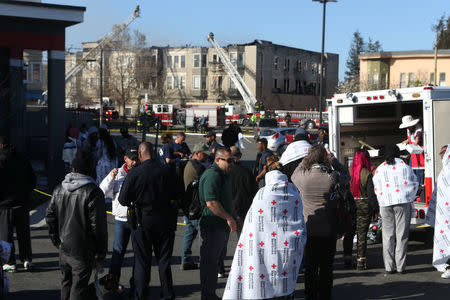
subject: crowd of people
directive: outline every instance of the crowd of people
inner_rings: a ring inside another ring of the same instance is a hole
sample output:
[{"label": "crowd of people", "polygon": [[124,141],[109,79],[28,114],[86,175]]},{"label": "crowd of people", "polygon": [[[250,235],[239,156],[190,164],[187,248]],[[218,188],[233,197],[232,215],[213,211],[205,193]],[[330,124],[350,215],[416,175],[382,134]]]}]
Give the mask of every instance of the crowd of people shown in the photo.
[{"label": "crowd of people", "polygon": [[[130,239],[134,254],[133,272],[130,281],[130,294],[136,299],[147,299],[153,255],[158,264],[162,299],[175,299],[171,265],[179,210],[183,211],[185,227],[182,248],[177,250],[181,257],[181,271],[200,269],[201,300],[221,299],[216,294],[218,278],[229,276],[222,299],[293,299],[298,275],[304,269],[305,299],[332,299],[333,269],[337,238],[344,237],[344,267],[364,271],[370,267],[367,257],[367,234],[370,223],[381,215],[383,227],[383,257],[386,274],[405,274],[412,201],[416,200],[420,184],[414,171],[400,156],[400,149],[395,145],[386,145],[381,152],[383,162],[377,166],[372,162],[369,153],[363,149],[356,151],[349,169],[329,151],[324,131],[320,132],[318,142],[311,142],[309,133],[302,127],[297,129],[294,140],[279,157],[267,148],[267,140],[263,138],[257,140],[258,154],[252,171],[241,165],[243,143],[242,132],[237,124],[231,124],[222,135],[222,144],[218,142],[214,131],[205,132],[205,143],[197,143],[191,150],[186,143],[186,135],[181,132],[174,137],[168,133],[162,135],[159,151],[149,142],[140,143],[123,128],[119,137],[113,138],[105,126],[76,129],[72,127],[68,130],[63,152],[67,173],[62,183],[55,188],[45,216],[52,243],[59,249],[61,273],[61,299],[84,299],[88,297],[88,283],[93,272],[97,273],[108,252],[108,238],[105,202],[111,201],[114,224],[114,241],[107,279],[113,291],[121,292],[121,269]],[[2,171],[12,167],[7,164],[14,164],[15,174],[1,172],[4,186],[0,208],[0,239],[11,243],[14,227],[19,241],[20,258],[27,270],[32,264],[27,198],[37,182],[32,169],[4,140],[0,138],[0,167]],[[433,264],[446,278],[450,278],[450,250],[445,244],[447,236],[449,184],[450,180],[450,151],[446,146],[440,149],[444,167],[436,183],[426,221],[441,233],[434,246]],[[231,267],[228,271],[224,265],[229,237],[234,231],[238,238]],[[10,260],[3,266],[3,270],[14,271],[16,266],[13,248]],[[192,255],[192,245],[198,235],[200,246],[199,260]],[[356,258],[353,258],[353,236],[357,235]],[[21,189],[14,187],[15,178],[21,178]]]}]

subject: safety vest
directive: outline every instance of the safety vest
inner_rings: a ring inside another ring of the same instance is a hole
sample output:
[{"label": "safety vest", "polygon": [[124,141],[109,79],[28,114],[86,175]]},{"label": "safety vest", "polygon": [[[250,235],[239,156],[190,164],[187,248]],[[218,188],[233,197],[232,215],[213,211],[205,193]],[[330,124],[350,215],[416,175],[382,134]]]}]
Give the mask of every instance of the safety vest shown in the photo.
[{"label": "safety vest", "polygon": [[[422,153],[420,154],[410,154],[411,166],[413,168],[421,168],[425,167],[424,158],[424,154]],[[413,144],[409,136],[408,137],[408,142],[411,144]],[[422,148],[423,148],[423,146],[419,146]]]}]

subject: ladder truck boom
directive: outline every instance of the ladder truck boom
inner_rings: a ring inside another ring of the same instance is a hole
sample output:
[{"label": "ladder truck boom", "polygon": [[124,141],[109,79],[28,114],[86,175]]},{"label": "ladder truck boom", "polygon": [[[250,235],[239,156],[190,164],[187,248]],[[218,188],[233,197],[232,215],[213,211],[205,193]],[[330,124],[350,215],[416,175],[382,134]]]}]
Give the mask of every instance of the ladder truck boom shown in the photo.
[{"label": "ladder truck boom", "polygon": [[[89,61],[95,59],[99,54],[100,50],[104,48],[106,45],[112,41],[124,30],[137,18],[140,16],[140,9],[138,4],[133,13],[127,21],[123,24],[119,30],[113,30],[100,41],[97,46],[92,49],[83,57],[80,60],[76,65],[69,69],[66,73],[65,79],[65,83],[71,80],[71,78],[78,74],[86,65]],[[43,92],[43,95],[47,94],[47,90]]]},{"label": "ladder truck boom", "polygon": [[216,42],[214,38],[214,34],[210,33],[207,38],[207,39],[211,44],[216,51],[224,66],[230,78],[240,93],[243,99],[248,113],[253,113],[255,105],[257,101],[253,94],[245,83],[242,77],[231,62],[225,52],[224,49],[219,46]]}]

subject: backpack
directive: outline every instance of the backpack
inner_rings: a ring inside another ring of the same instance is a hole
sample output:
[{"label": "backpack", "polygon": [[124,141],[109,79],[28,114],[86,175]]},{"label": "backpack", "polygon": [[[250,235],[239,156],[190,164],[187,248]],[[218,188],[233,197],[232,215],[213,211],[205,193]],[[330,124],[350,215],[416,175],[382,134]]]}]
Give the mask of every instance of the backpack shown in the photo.
[{"label": "backpack", "polygon": [[177,162],[175,167],[176,183],[176,198],[179,203],[182,198],[183,198],[185,193],[184,178],[184,171],[186,166],[189,161],[190,160],[184,159],[183,159],[178,162]]},{"label": "backpack", "polygon": [[[181,207],[186,218],[190,220],[196,220],[200,218],[204,207],[200,201],[199,194],[199,187],[200,179],[205,170],[202,165],[198,162],[192,161],[193,165],[197,171],[197,178],[194,180],[187,186],[186,191],[182,200]],[[220,172],[221,178],[221,186],[223,186],[225,180]],[[213,167],[209,167],[217,172],[218,172],[217,167],[211,166]]]},{"label": "backpack", "polygon": [[356,204],[353,196],[350,190],[348,185],[342,187],[340,184],[336,184],[333,192],[331,198],[337,201],[337,234],[341,235],[348,231],[355,226],[356,218]]}]

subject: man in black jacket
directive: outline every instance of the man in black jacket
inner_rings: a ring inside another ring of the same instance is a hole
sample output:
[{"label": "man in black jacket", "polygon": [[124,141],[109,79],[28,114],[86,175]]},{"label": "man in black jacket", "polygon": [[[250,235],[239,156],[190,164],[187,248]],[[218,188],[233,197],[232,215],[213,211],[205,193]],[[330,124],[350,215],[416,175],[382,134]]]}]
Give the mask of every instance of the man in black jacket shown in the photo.
[{"label": "man in black jacket", "polygon": [[29,161],[20,155],[15,151],[14,147],[6,143],[6,139],[0,136],[0,239],[12,243],[11,254],[8,262],[3,265],[3,270],[10,272],[16,271],[16,261],[13,234],[15,228],[17,238],[19,247],[19,256],[24,266],[24,270],[30,270],[32,265],[32,253],[30,233],[29,212],[29,205],[30,195],[36,184],[36,177]]},{"label": "man in black jacket", "polygon": [[45,218],[49,228],[50,239],[60,252],[60,266],[63,276],[62,281],[61,300],[79,300],[88,298],[88,285],[92,270],[96,262],[104,261],[107,251],[107,238],[108,240],[104,193],[95,183],[94,179],[88,175],[91,170],[92,162],[92,157],[83,152],[79,151],[72,163],[73,171],[67,175],[62,183],[55,188]]},{"label": "man in black jacket", "polygon": [[148,285],[150,281],[152,258],[153,251],[158,263],[162,293],[162,299],[175,299],[170,262],[173,250],[176,226],[176,211],[171,202],[176,197],[174,186],[175,176],[167,165],[161,165],[158,160],[152,160],[153,147],[149,142],[143,142],[139,147],[138,154],[141,164],[129,172],[122,186],[119,197],[119,203],[124,206],[130,206],[134,203],[136,214],[136,227],[132,229],[132,242],[135,255],[134,273],[135,299],[146,299],[148,292]]}]

